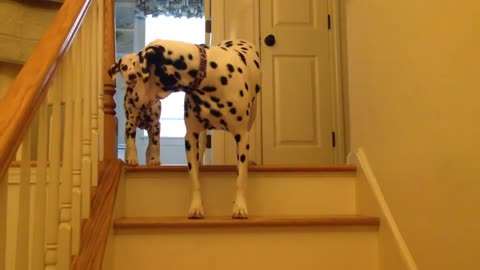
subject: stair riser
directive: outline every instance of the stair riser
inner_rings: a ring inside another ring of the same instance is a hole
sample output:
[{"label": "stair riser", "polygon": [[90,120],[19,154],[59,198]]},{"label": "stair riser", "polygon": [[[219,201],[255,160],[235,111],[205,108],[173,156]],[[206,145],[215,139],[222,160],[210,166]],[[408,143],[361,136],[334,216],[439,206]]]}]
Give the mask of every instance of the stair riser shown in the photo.
[{"label": "stair riser", "polygon": [[144,270],[171,269],[180,270],[184,269],[209,270],[214,269],[245,270],[269,269],[282,270],[300,269],[371,270],[377,269],[376,262],[378,257],[376,231],[369,228],[303,228],[262,228],[236,229],[148,230],[117,233],[114,240],[115,256],[114,270],[140,269]]},{"label": "stair riser", "polygon": [[[265,216],[280,215],[355,214],[355,173],[267,173],[251,172],[249,176],[248,189],[248,206],[250,215]],[[147,216],[183,216],[187,214],[190,201],[190,194],[191,188],[187,173],[142,173],[128,173],[125,185],[125,208],[124,216],[132,217]],[[232,172],[205,172],[200,175],[205,214],[209,216],[227,216],[231,214],[234,195],[236,174]]]}]

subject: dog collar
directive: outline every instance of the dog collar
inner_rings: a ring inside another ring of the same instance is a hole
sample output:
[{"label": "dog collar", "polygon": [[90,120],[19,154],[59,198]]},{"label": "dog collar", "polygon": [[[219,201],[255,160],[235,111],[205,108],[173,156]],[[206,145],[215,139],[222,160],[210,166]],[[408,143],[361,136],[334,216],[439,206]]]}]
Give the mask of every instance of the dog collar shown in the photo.
[{"label": "dog collar", "polygon": [[199,45],[194,45],[198,48],[199,52],[200,60],[200,65],[196,78],[189,84],[189,88],[192,89],[198,89],[200,84],[205,77],[206,75],[206,71],[207,59],[206,52],[204,47]]}]

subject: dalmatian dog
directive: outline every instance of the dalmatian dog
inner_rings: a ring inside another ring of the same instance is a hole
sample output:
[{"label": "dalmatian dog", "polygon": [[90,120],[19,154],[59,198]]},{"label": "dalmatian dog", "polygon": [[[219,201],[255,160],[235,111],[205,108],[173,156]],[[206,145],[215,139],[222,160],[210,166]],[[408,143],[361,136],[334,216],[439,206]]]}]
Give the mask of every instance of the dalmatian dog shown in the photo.
[{"label": "dalmatian dog", "polygon": [[204,214],[200,189],[199,172],[200,157],[199,150],[199,139],[206,130],[215,129],[228,131],[234,136],[237,146],[237,159],[238,175],[236,181],[236,193],[234,201],[232,217],[240,219],[248,217],[246,198],[246,190],[248,175],[249,132],[255,119],[256,111],[256,97],[261,88],[260,56],[255,46],[250,42],[243,40],[229,40],[211,47],[176,41],[166,40],[155,40],[149,44],[137,54],[136,62],[141,65],[136,65],[135,80],[132,86],[139,91],[148,92],[160,99],[167,98],[172,92],[185,91],[184,111],[186,130],[185,145],[189,174],[192,184],[192,194],[189,212],[189,218],[203,218]]},{"label": "dalmatian dog", "polygon": [[117,61],[108,71],[112,79],[115,79],[117,73],[120,73],[126,84],[126,92],[124,98],[124,107],[126,119],[126,124],[125,133],[126,143],[125,162],[129,165],[138,165],[138,158],[135,140],[137,127],[141,129],[147,130],[148,134],[149,142],[146,152],[146,161],[147,165],[160,165],[160,145],[159,141],[160,131],[160,126],[161,102],[156,96],[148,91],[144,88],[135,87],[137,79],[139,75],[137,69],[140,65],[137,54],[128,54]]}]

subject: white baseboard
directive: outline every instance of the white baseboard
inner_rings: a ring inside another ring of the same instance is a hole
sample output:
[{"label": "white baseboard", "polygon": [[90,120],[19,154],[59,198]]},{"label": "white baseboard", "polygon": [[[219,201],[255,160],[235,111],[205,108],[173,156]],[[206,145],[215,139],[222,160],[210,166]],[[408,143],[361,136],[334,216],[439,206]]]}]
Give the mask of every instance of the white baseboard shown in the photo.
[{"label": "white baseboard", "polygon": [[356,164],[358,172],[357,203],[357,211],[361,214],[380,215],[379,243],[380,257],[380,269],[385,269],[394,270],[392,269],[418,270],[417,266],[403,237],[386,201],[382,191],[379,185],[376,177],[369,163],[366,155],[363,149],[359,148],[354,152],[349,153],[347,157],[347,164]]}]

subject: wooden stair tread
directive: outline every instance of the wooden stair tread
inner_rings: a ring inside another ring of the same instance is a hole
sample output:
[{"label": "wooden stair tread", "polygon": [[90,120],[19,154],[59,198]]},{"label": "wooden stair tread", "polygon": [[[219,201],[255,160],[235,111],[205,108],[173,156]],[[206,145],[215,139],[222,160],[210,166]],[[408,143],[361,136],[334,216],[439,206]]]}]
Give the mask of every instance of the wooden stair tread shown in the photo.
[{"label": "wooden stair tread", "polygon": [[371,226],[378,227],[380,222],[378,217],[355,215],[327,215],[323,216],[296,216],[274,217],[250,217],[247,219],[233,219],[230,217],[208,217],[204,219],[189,219],[185,217],[141,217],[121,218],[114,220],[114,229],[149,229],[172,228],[210,228],[225,227],[229,228],[238,227],[286,227],[339,226]]},{"label": "wooden stair tread", "polygon": [[[356,166],[352,165],[248,165],[249,172],[282,172],[286,173],[291,172],[356,172]],[[188,172],[187,165],[172,165],[150,166],[141,165],[139,166],[126,166],[126,171],[129,172]],[[237,172],[237,165],[203,165],[199,167],[201,172]]]}]

